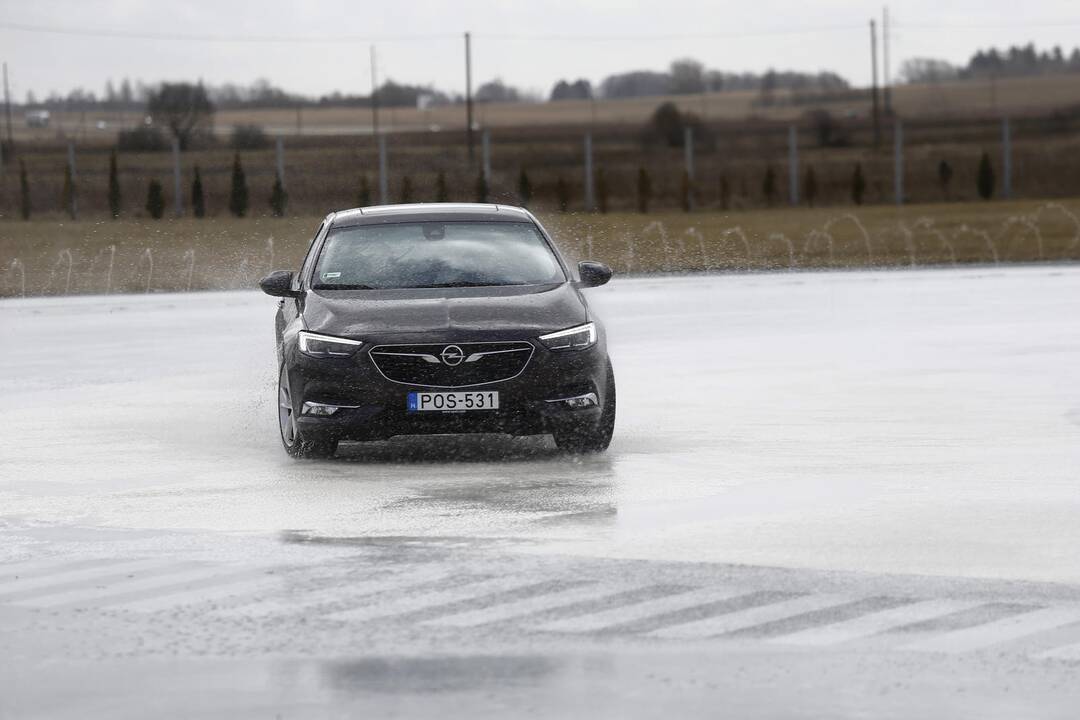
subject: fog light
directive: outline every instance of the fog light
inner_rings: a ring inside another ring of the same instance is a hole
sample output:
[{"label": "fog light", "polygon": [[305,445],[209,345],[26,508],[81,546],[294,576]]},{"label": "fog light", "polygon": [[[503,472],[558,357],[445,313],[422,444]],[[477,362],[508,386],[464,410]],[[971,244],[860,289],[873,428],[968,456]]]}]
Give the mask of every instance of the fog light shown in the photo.
[{"label": "fog light", "polygon": [[302,409],[302,414],[316,416],[329,416],[334,415],[340,409],[339,406],[325,404],[312,402],[304,402]]},{"label": "fog light", "polygon": [[561,404],[570,409],[580,409],[598,406],[598,399],[595,393],[590,392],[582,395],[545,401],[548,403],[557,404]]}]

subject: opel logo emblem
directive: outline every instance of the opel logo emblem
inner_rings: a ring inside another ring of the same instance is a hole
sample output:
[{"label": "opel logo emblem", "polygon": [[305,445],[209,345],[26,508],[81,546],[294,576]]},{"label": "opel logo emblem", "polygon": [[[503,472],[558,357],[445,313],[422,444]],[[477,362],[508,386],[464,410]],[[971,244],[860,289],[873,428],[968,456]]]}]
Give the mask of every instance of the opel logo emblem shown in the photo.
[{"label": "opel logo emblem", "polygon": [[443,363],[448,366],[458,366],[464,359],[464,354],[460,347],[453,345],[445,347],[441,353],[441,358]]}]

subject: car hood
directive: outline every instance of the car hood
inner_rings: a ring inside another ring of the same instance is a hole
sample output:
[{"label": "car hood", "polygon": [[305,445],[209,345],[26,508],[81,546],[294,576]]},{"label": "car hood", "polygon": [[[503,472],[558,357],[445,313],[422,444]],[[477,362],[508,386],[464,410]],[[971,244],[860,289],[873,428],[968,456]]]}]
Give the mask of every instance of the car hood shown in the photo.
[{"label": "car hood", "polygon": [[389,335],[416,333],[436,333],[449,331],[478,334],[520,331],[536,335],[586,322],[588,313],[584,300],[569,282],[556,285],[360,291],[310,291],[305,296],[303,314],[306,327],[311,331],[356,338],[374,334]]}]

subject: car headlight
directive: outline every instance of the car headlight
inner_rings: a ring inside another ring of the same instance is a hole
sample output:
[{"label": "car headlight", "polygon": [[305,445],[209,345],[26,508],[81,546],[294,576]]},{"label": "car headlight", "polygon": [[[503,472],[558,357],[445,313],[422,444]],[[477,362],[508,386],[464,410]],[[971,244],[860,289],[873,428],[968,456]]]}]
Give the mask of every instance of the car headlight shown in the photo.
[{"label": "car headlight", "polygon": [[591,322],[542,336],[538,338],[549,350],[560,351],[585,349],[594,345],[596,341],[596,331],[595,324]]},{"label": "car headlight", "polygon": [[360,341],[317,334],[306,331],[300,331],[298,335],[299,348],[301,352],[308,356],[317,358],[340,357],[348,357],[354,354],[363,343]]}]

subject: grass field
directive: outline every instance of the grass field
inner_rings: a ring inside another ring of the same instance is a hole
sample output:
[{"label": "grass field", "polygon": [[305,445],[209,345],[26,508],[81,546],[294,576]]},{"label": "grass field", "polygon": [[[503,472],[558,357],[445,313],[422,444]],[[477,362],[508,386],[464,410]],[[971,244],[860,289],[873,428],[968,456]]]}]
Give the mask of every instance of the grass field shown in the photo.
[{"label": "grass field", "polygon": [[[543,213],[542,218],[570,259],[595,259],[609,263],[619,272],[731,271],[1080,260],[1080,200],[1061,204],[1028,202],[962,203],[902,207],[874,206],[849,213],[826,209],[783,209],[733,213],[579,214]],[[78,293],[154,292],[253,287],[270,269],[296,269],[319,217],[192,220],[72,222],[0,222],[0,296]]]}]

